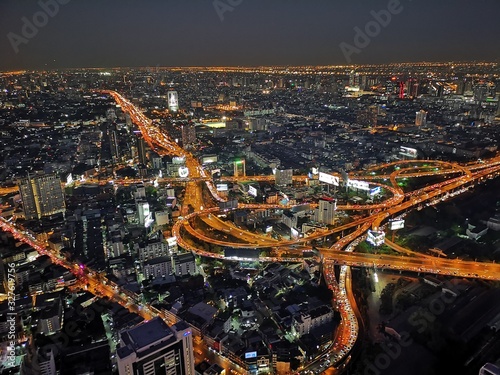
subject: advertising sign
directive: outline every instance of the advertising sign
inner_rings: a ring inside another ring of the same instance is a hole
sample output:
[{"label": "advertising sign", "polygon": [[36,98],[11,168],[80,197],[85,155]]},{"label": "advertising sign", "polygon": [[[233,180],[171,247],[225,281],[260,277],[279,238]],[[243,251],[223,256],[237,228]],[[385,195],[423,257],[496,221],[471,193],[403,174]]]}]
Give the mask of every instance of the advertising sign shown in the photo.
[{"label": "advertising sign", "polygon": [[336,185],[334,186],[339,186],[339,177],[328,174],[327,173],[319,172],[319,181],[322,182],[329,184]]},{"label": "advertising sign", "polygon": [[349,180],[347,184],[348,186],[356,189],[368,191],[370,190],[368,182],[357,180]]},{"label": "advertising sign", "polygon": [[405,221],[401,219],[402,220],[391,220],[389,223],[389,229],[392,230],[396,230],[404,228]]}]

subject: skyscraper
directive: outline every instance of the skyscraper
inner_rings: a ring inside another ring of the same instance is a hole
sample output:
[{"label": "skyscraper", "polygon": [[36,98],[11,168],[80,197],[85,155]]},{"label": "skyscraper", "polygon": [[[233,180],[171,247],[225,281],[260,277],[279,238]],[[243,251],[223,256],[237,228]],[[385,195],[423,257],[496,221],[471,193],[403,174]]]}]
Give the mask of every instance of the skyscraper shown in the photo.
[{"label": "skyscraper", "polygon": [[145,141],[142,137],[138,137],[137,139],[137,143],[138,159],[140,164],[147,165],[148,160],[147,159],[147,146]]},{"label": "skyscraper", "polygon": [[54,174],[38,174],[34,176],[29,176],[21,180],[19,184],[19,188],[23,205],[24,214],[26,219],[39,219],[43,217],[49,216],[65,212],[65,204],[64,193],[62,188],[60,179]]},{"label": "skyscraper", "polygon": [[175,91],[168,91],[167,95],[168,107],[169,111],[173,112],[177,112],[179,108],[178,101],[178,93]]},{"label": "skyscraper", "polygon": [[426,120],[427,112],[423,110],[419,110],[421,111],[416,112],[415,125],[418,126],[425,126],[426,124]]},{"label": "skyscraper", "polygon": [[196,133],[195,126],[193,123],[189,123],[182,126],[182,142],[184,147],[189,147],[193,145],[196,141]]},{"label": "skyscraper", "polygon": [[181,321],[170,327],[161,318],[155,318],[150,321],[139,325],[120,334],[120,348],[117,349],[117,357],[118,371],[119,375],[140,375],[144,374],[151,375],[195,375],[192,339],[192,333],[190,328],[185,322]]},{"label": "skyscraper", "polygon": [[321,223],[333,225],[335,220],[335,212],[337,208],[335,199],[319,199],[319,205],[316,211],[316,220]]},{"label": "skyscraper", "polygon": [[114,162],[118,161],[120,158],[119,139],[118,138],[117,131],[113,129],[109,129],[110,146],[111,154],[113,161]]}]

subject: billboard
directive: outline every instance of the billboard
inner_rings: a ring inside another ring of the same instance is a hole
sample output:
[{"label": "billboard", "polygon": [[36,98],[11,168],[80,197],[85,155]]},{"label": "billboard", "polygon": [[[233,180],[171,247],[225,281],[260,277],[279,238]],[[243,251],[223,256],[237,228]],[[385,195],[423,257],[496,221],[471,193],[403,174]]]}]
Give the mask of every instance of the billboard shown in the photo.
[{"label": "billboard", "polygon": [[369,230],[368,232],[366,241],[374,246],[380,246],[384,243],[385,239],[385,233],[382,231],[375,231]]},{"label": "billboard", "polygon": [[400,154],[404,156],[407,156],[413,158],[417,158],[417,151],[416,149],[402,146],[400,148]]},{"label": "billboard", "polygon": [[218,156],[216,155],[205,155],[201,157],[201,161],[203,165],[204,164],[214,163],[218,161]]},{"label": "billboard", "polygon": [[376,187],[371,189],[370,188],[369,195],[373,196],[374,195],[380,194],[381,192],[381,187],[379,186]]},{"label": "billboard", "polygon": [[399,219],[401,220],[393,220],[389,221],[389,229],[392,230],[396,230],[404,228],[405,220]]},{"label": "billboard", "polygon": [[339,177],[328,174],[327,173],[319,172],[319,181],[322,182],[329,184],[336,185],[334,186],[339,186]]},{"label": "billboard", "polygon": [[251,186],[249,186],[248,193],[248,194],[253,196],[256,197],[257,195],[257,189],[255,187]]},{"label": "billboard", "polygon": [[217,191],[228,191],[228,184],[217,184],[216,187]]},{"label": "billboard", "polygon": [[356,189],[368,191],[370,190],[368,182],[357,180],[348,180],[347,185],[348,186]]},{"label": "billboard", "polygon": [[184,178],[188,177],[189,173],[189,171],[187,167],[183,166],[181,166],[178,170],[179,177]]},{"label": "billboard", "polygon": [[255,351],[251,352],[249,352],[245,353],[245,359],[254,358],[258,357],[257,356],[257,352]]},{"label": "billboard", "polygon": [[173,157],[172,159],[172,163],[175,164],[185,164],[186,160],[186,158],[184,157]]}]

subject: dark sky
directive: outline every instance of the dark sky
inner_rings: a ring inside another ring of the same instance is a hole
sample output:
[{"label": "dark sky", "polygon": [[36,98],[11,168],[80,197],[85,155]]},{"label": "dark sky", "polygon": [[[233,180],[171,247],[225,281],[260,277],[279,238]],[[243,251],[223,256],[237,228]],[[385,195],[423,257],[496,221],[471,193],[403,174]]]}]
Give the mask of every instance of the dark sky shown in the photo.
[{"label": "dark sky", "polygon": [[[349,62],[338,45],[345,43],[358,49],[350,57],[355,64],[422,61],[468,61],[477,60],[500,61],[500,0],[400,0],[399,13],[393,14],[387,25],[376,30],[371,12],[385,11],[394,0],[95,0],[0,0],[0,70],[34,68],[141,66],[199,66],[222,65],[228,66],[345,64]],[[363,44],[354,44],[356,26],[363,30],[369,24],[372,28],[372,37]],[[56,14],[44,16],[40,3],[52,3],[57,1],[63,2]],[[232,4],[237,4],[220,16],[213,5]],[[40,27],[29,31],[22,17],[31,22],[35,21]]]}]

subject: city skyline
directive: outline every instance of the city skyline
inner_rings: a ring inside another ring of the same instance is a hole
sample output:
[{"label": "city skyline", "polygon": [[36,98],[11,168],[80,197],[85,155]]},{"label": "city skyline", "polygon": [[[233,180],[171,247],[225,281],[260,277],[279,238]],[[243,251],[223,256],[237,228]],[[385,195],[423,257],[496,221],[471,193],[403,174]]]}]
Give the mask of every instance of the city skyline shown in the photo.
[{"label": "city skyline", "polygon": [[[333,4],[323,2],[312,4],[302,1],[287,2],[239,1],[222,0],[184,3],[176,1],[150,1],[146,3],[134,1],[101,3],[58,0],[44,0],[39,2],[25,3],[7,1],[0,5],[0,47],[4,52],[0,70],[88,67],[139,66],[238,66],[383,64],[393,62],[439,61],[498,61],[498,37],[500,27],[494,18],[500,9],[500,3],[486,0],[480,6],[465,1],[436,3],[425,0],[417,2],[400,0]],[[473,23],[467,20],[481,20]]]}]

